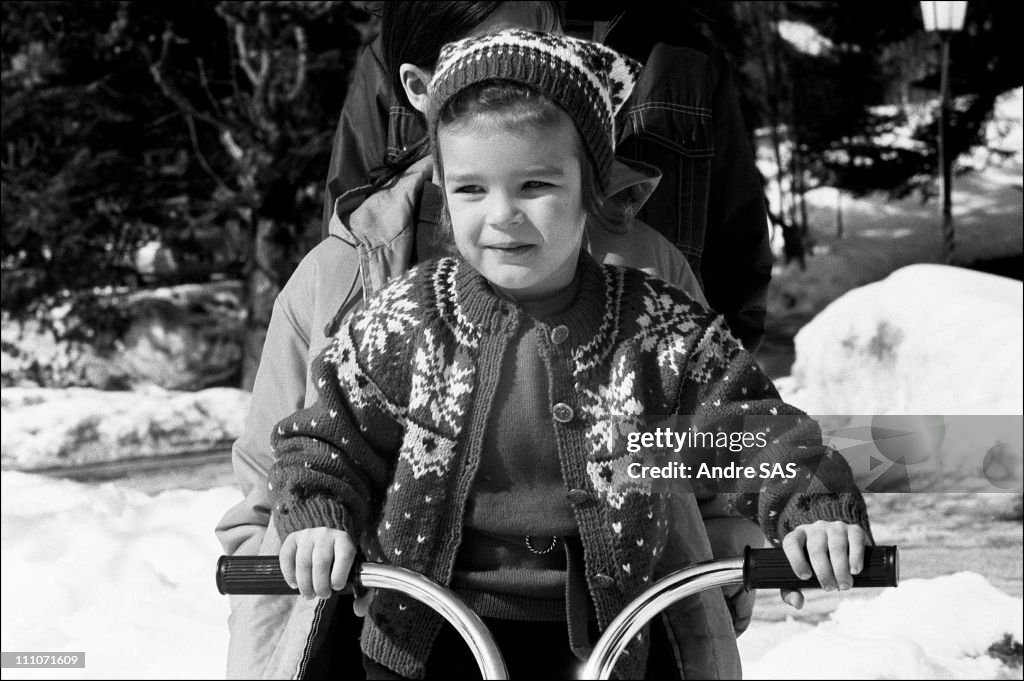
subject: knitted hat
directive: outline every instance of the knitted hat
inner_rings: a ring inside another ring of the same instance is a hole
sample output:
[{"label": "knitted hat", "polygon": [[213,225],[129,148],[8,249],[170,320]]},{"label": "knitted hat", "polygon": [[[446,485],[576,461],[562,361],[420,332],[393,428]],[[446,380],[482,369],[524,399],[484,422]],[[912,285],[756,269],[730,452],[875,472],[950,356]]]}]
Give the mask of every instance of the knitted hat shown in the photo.
[{"label": "knitted hat", "polygon": [[510,29],[448,43],[442,49],[429,88],[431,98],[430,133],[436,139],[437,117],[451,99],[469,86],[489,80],[506,80],[529,86],[551,99],[568,113],[576,126],[596,168],[602,189],[608,186],[616,138],[615,115],[632,91],[641,68],[638,62],[598,43],[570,37],[520,29]]}]

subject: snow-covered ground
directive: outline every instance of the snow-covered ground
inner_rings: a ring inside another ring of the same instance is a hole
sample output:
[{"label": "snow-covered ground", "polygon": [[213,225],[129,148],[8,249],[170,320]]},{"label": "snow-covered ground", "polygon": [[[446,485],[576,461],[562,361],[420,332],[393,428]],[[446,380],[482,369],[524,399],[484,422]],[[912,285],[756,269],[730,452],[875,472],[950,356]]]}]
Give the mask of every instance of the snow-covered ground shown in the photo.
[{"label": "snow-covered ground", "polygon": [[[240,497],[235,489],[224,487],[201,491],[177,490],[150,496],[110,484],[90,485],[9,472],[2,475],[2,638],[4,651],[85,651],[87,668],[74,670],[4,670],[4,678],[181,679],[222,677],[226,652],[227,599],[215,591],[213,566],[220,550],[210,530],[224,509]],[[823,623],[789,620],[773,623],[758,621],[739,639],[747,678],[915,678],[928,679],[1021,678],[985,652],[1008,633],[1014,641],[1023,641],[1021,600],[1001,592],[976,573],[964,572],[935,578],[905,580],[899,587],[860,598],[852,591]]]},{"label": "snow-covered ground", "polygon": [[[0,477],[0,557],[2,641],[3,651],[85,651],[85,670],[4,670],[3,678],[212,678],[224,675],[227,601],[214,587],[214,563],[220,551],[211,531],[218,518],[240,495],[233,487],[163,491],[152,496],[115,483],[83,484],[5,470]],[[759,617],[739,641],[747,678],[1021,678],[1021,668],[1006,668],[985,652],[1008,633],[1018,647],[1022,639],[1022,577],[1020,520],[996,521],[986,516],[956,518],[969,504],[942,505],[942,512],[902,495],[884,508],[909,513],[914,530],[893,531],[894,519],[881,515],[874,531],[881,541],[909,541],[904,574],[929,576],[905,580],[898,589],[809,598],[804,610],[787,620],[774,594],[759,594]],[[971,397],[969,413],[1021,414],[1021,284],[999,281],[990,288],[1012,293],[946,296],[920,302],[970,273],[908,269],[870,289],[852,294],[798,338],[795,375],[781,386],[789,397],[810,413],[889,414],[953,413],[935,401],[943,389],[955,398]],[[837,196],[825,187],[809,197],[821,248],[803,272],[791,267],[777,272],[770,295],[772,315],[815,315],[846,291],[883,279],[906,264],[938,261],[941,255],[937,207],[875,196],[844,200],[844,239],[825,234]],[[957,178],[954,193],[959,255],[966,261],[1022,253],[1020,153],[1004,166]],[[77,408],[65,401],[58,416],[82,414],[80,430],[62,430],[70,439],[85,433],[97,458],[110,443],[129,448],[163,431],[160,407],[182,409],[172,420],[186,423],[214,412],[216,423],[233,423],[219,438],[236,433],[244,399],[206,407],[201,398],[167,394],[127,397],[117,421],[123,428],[104,441],[103,415],[119,404],[116,395],[93,394],[99,405]],[[29,447],[42,447],[47,434],[45,414],[36,418],[32,401],[5,390],[3,419],[4,461],[19,462]],[[881,357],[908,364],[869,366],[850,347],[851,330]],[[914,393],[904,389],[914,362],[935,382]],[[962,392],[961,386],[974,386],[981,369],[987,372],[978,390]],[[62,445],[50,443],[45,455],[59,458]],[[991,570],[985,548],[998,555]],[[856,374],[860,383],[836,385]],[[922,319],[935,323],[931,332],[921,327]],[[1019,128],[1020,90],[1014,104]],[[956,527],[935,529],[952,518]],[[957,351],[966,344],[974,354]]]},{"label": "snow-covered ground", "polygon": [[1002,594],[977,573],[963,572],[937,578],[909,580],[874,597],[845,599],[825,621],[817,625],[793,620],[765,626],[754,626],[739,639],[745,677],[757,679],[948,679],[1013,678],[1015,672],[985,652],[1008,633],[1015,641],[1022,641],[1021,599]]},{"label": "snow-covered ground", "polygon": [[2,515],[0,549],[2,560],[2,645],[4,651],[86,652],[86,669],[54,670],[4,669],[3,678],[180,679],[222,678],[226,653],[227,599],[216,592],[213,571],[220,548],[211,530],[222,513],[242,496],[235,488],[223,487],[204,491],[174,490],[151,496],[113,484],[91,485],[14,472],[2,473]]}]

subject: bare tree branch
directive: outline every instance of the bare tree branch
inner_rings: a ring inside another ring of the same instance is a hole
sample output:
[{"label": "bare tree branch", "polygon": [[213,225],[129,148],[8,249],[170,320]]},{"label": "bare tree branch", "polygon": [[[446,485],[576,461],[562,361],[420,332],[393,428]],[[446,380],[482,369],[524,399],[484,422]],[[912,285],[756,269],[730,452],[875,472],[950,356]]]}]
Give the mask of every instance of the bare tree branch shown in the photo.
[{"label": "bare tree branch", "polygon": [[165,79],[163,73],[163,65],[168,53],[170,45],[174,38],[174,33],[170,24],[167,24],[162,35],[162,45],[159,60],[153,61],[152,56],[146,46],[140,44],[140,49],[149,64],[149,70],[151,75],[163,94],[169,98],[180,110],[188,116],[201,120],[215,127],[223,129],[229,127],[228,123],[197,109],[187,97]]},{"label": "bare tree branch", "polygon": [[223,116],[223,110],[217,100],[213,95],[209,86],[209,80],[206,71],[204,61],[202,57],[196,56],[197,69],[200,77],[200,81],[208,100],[218,116]]},{"label": "bare tree branch", "polygon": [[201,150],[198,140],[193,119],[187,115],[185,117],[189,130],[191,142],[198,161],[200,165],[205,171],[217,184],[222,189],[233,194],[234,192],[216,173],[209,164]]},{"label": "bare tree branch", "polygon": [[246,74],[250,81],[255,87],[260,81],[260,76],[255,70],[250,62],[248,47],[245,40],[245,26],[231,18],[226,17],[233,25],[234,40],[239,58],[239,65]]},{"label": "bare tree branch", "polygon": [[307,57],[307,43],[305,31],[301,26],[295,26],[293,29],[296,45],[296,70],[295,79],[292,87],[286,95],[285,100],[289,102],[294,101],[300,94],[304,86],[306,77]]}]

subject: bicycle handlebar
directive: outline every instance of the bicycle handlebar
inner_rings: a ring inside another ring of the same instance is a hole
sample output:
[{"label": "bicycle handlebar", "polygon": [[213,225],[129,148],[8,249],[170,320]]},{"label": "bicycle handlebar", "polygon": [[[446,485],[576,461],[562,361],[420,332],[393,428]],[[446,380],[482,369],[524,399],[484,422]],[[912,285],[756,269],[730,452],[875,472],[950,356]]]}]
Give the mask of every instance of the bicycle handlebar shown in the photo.
[{"label": "bicycle handlebar", "polygon": [[[485,679],[507,679],[507,669],[500,651],[490,632],[479,616],[451,591],[417,572],[399,567],[373,563],[356,563],[352,572],[357,588],[379,588],[399,591],[425,604],[446,619],[466,641]],[[299,594],[298,590],[288,586],[281,573],[278,556],[220,556],[217,567],[217,586],[221,594],[254,595]],[[338,593],[352,593],[354,588],[350,585]]]},{"label": "bicycle handlebar", "polygon": [[[782,549],[752,549],[748,546],[742,558],[709,561],[678,570],[660,579],[623,608],[607,627],[594,647],[580,674],[581,679],[610,679],[614,665],[629,643],[654,616],[676,602],[710,588],[740,583],[748,590],[752,588],[821,588],[817,577],[802,581],[794,574]],[[853,588],[897,586],[899,576],[898,549],[894,546],[865,546],[864,566],[860,574],[854,576]]]},{"label": "bicycle handlebar", "polygon": [[[740,583],[748,590],[755,588],[783,588],[796,589],[821,588],[817,578],[802,580],[794,574],[782,549],[753,549],[748,547],[742,557],[704,562],[678,570],[659,580],[630,602],[608,626],[598,641],[582,670],[580,678],[609,679],[615,663],[628,644],[657,613],[682,599],[709,588]],[[412,571],[392,566],[364,562],[352,572],[357,588],[395,589],[427,604],[453,624],[471,648],[485,679],[506,679],[507,671],[500,651],[482,620],[451,591]],[[277,556],[222,556],[218,562],[216,580],[221,594],[298,594],[284,581]],[[865,546],[864,569],[853,578],[853,588],[897,586],[899,578],[898,549],[894,546]],[[350,585],[343,592],[353,592]]]},{"label": "bicycle handlebar", "polygon": [[[298,590],[288,586],[281,572],[278,556],[220,556],[217,567],[216,583],[221,594],[257,594],[272,595],[299,594]],[[743,585],[748,591],[757,588],[785,588],[790,589],[821,588],[815,577],[810,580],[802,580],[794,574],[783,549],[754,549],[748,547],[745,552],[743,566]],[[897,548],[893,546],[870,546],[865,548],[864,566],[862,572],[854,577],[853,588],[897,586],[899,569]],[[353,570],[357,580],[361,577],[359,568]],[[348,586],[341,593],[352,593],[352,587]]]}]

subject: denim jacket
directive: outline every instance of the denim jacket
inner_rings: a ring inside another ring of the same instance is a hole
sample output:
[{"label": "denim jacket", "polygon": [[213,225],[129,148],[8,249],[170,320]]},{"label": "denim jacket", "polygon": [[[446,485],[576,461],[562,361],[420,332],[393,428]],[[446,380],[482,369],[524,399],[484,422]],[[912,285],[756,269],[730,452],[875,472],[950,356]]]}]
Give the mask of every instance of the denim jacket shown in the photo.
[{"label": "denim jacket", "polygon": [[767,215],[761,179],[756,167],[730,68],[721,49],[699,30],[700,17],[685,5],[665,4],[627,10],[614,19],[605,40],[610,46],[644,62],[645,67],[624,112],[617,152],[620,157],[643,161],[662,170],[662,180],[637,217],[666,235],[684,254],[702,283],[710,305],[724,315],[734,335],[752,352],[759,346],[764,334],[767,289],[771,275],[772,257],[769,246]]}]

